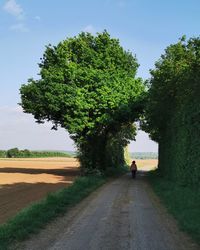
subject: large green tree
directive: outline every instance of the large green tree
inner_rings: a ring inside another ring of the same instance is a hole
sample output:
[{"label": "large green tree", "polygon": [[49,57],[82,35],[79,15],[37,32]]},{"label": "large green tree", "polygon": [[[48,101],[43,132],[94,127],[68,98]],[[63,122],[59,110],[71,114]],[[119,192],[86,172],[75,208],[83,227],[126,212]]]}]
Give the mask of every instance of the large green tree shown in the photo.
[{"label": "large green tree", "polygon": [[126,143],[135,136],[135,127],[131,124],[138,119],[143,109],[143,101],[144,86],[141,79],[135,77],[138,66],[136,58],[129,52],[124,50],[120,45],[119,40],[111,38],[108,33],[105,31],[94,36],[89,33],[81,33],[77,37],[69,38],[61,42],[56,46],[46,46],[46,49],[39,65],[40,69],[40,80],[29,79],[27,84],[22,85],[20,90],[21,96],[21,102],[24,112],[33,114],[38,123],[43,123],[45,120],[53,122],[53,130],[60,126],[66,129],[75,143],[79,152],[79,157],[83,168],[94,168],[105,169],[108,163],[114,161],[108,158],[108,150],[112,151],[109,145],[117,146],[111,140],[117,141],[122,144],[121,151]]}]

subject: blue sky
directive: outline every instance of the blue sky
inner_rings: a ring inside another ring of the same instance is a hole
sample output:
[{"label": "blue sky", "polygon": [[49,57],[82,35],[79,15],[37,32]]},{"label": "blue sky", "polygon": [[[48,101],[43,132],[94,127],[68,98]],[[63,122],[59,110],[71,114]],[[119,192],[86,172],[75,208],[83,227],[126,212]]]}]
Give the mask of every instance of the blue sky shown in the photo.
[{"label": "blue sky", "polygon": [[[114,37],[119,38],[123,47],[130,50],[137,56],[140,66],[138,72],[138,76],[145,78],[149,78],[149,71],[168,45],[175,42],[184,34],[188,37],[199,35],[200,19],[200,0],[194,0],[161,1],[155,0],[87,0],[81,1],[75,0],[71,1],[61,0],[34,0],[30,1],[24,0],[0,0],[0,67],[1,71],[0,78],[1,93],[0,98],[0,148],[8,148],[13,146],[17,146],[23,148],[72,149],[72,143],[63,129],[56,132],[49,131],[50,124],[43,125],[36,125],[30,115],[22,114],[21,109],[16,105],[20,101],[19,92],[19,88],[22,83],[26,83],[28,78],[32,77],[37,78],[39,60],[42,55],[47,44],[56,44],[67,37],[77,35],[80,31],[100,32],[105,29]],[[137,143],[131,144],[131,150],[140,151],[156,151],[157,147],[154,143],[150,142],[144,133],[140,133],[138,138]]]}]

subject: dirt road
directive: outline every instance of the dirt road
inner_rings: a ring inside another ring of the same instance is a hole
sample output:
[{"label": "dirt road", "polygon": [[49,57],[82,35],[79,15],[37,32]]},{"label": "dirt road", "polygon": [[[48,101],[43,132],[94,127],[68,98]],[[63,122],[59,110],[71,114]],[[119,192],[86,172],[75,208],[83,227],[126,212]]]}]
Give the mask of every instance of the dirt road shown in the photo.
[{"label": "dirt road", "polygon": [[149,186],[142,171],[136,180],[131,179],[129,175],[110,182],[102,187],[87,198],[72,210],[64,217],[60,218],[51,224],[39,234],[19,247],[21,249],[36,250],[42,250],[46,249],[55,250],[123,250],[129,249],[138,250],[188,250],[199,249],[189,238],[178,230],[176,224],[173,219],[169,216],[161,205]]}]

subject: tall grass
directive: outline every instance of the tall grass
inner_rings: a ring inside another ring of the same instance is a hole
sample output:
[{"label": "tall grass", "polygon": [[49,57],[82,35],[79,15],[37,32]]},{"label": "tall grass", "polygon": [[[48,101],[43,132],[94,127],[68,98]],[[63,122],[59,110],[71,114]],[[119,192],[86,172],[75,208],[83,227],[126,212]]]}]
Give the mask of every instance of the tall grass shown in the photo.
[{"label": "tall grass", "polygon": [[152,171],[149,175],[149,179],[151,184],[153,188],[160,198],[163,203],[167,208],[170,213],[175,217],[178,222],[180,229],[190,234],[193,239],[200,245],[200,186],[196,187],[182,186],[175,182],[166,179],[160,176],[158,171]]}]

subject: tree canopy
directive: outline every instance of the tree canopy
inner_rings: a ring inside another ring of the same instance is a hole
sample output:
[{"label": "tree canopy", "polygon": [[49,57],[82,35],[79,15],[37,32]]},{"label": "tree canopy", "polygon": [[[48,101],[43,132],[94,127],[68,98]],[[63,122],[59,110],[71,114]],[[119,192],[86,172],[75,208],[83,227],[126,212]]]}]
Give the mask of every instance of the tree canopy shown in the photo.
[{"label": "tree canopy", "polygon": [[150,132],[153,139],[158,142],[160,140],[164,130],[170,122],[172,117],[190,100],[199,93],[199,68],[200,38],[192,38],[187,41],[184,35],[178,43],[171,45],[166,48],[165,52],[155,64],[155,69],[150,70],[151,78],[149,83],[150,87],[148,94],[148,105],[146,111],[146,128],[147,132]]},{"label": "tree canopy", "polygon": [[[133,134],[133,122],[138,119],[143,109],[143,101],[144,86],[141,79],[136,77],[136,73],[138,65],[136,58],[129,51],[125,51],[120,44],[118,39],[111,38],[108,33],[105,31],[94,36],[89,33],[81,33],[77,37],[69,38],[61,42],[56,46],[48,45],[39,64],[40,70],[40,80],[29,79],[27,84],[22,85],[20,90],[21,96],[21,102],[24,112],[33,114],[37,122],[52,121],[54,130],[59,126],[66,129],[74,140],[81,154],[88,148],[87,152],[93,151],[89,145],[97,144],[100,147],[91,154],[96,155],[98,151],[106,147],[108,137],[117,137],[121,134],[120,139],[122,140],[134,138],[135,132]],[[121,133],[125,127],[132,133]],[[87,153],[87,158],[93,157]]]}]

